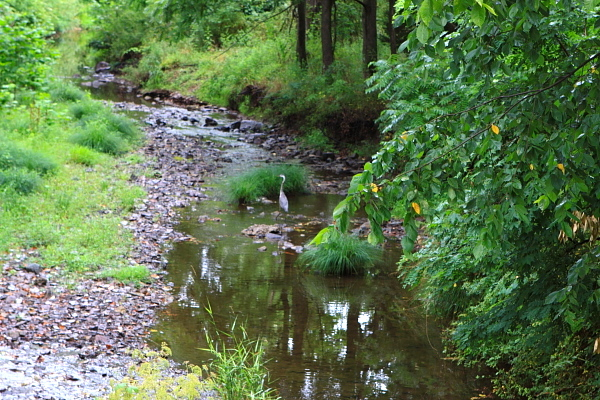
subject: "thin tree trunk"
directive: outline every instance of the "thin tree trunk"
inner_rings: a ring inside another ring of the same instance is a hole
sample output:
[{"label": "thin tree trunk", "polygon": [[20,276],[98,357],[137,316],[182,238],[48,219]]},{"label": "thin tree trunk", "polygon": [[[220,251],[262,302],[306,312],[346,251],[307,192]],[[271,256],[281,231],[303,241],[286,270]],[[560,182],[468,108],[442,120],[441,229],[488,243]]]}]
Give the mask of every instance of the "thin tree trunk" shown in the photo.
[{"label": "thin tree trunk", "polygon": [[297,45],[296,49],[298,62],[302,68],[306,67],[307,63],[306,36],[306,0],[298,0],[297,5],[298,16],[297,39]]},{"label": "thin tree trunk", "polygon": [[323,71],[326,72],[333,63],[334,59],[334,55],[332,35],[332,9],[334,0],[322,0],[321,21],[321,34],[322,56]]},{"label": "thin tree trunk", "polygon": [[396,35],[396,31],[394,27],[394,21],[395,7],[394,7],[396,0],[388,0],[388,6],[389,4],[388,13],[388,31],[390,43],[390,48],[391,54],[397,54],[398,48],[397,38]]},{"label": "thin tree trunk", "polygon": [[377,46],[377,0],[365,0],[361,3],[363,6],[363,62],[365,76],[370,76],[373,72],[369,64],[377,60],[378,55]]}]

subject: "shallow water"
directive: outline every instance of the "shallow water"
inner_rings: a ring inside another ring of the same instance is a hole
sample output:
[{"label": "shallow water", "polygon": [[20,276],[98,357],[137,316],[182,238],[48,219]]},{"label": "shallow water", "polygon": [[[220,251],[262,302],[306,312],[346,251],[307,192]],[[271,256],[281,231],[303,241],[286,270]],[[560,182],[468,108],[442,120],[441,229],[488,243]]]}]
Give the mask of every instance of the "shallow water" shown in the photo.
[{"label": "shallow water", "polygon": [[[355,399],[466,399],[477,394],[474,374],[443,358],[439,327],[423,314],[422,309],[401,286],[393,274],[401,251],[395,243],[387,243],[384,259],[371,277],[326,277],[303,272],[295,264],[298,255],[292,250],[283,250],[279,242],[259,240],[241,234],[242,230],[254,224],[277,224],[297,227],[284,238],[296,245],[304,245],[323,227],[329,224],[333,210],[342,196],[318,194],[289,197],[290,213],[275,221],[273,213],[277,211],[277,204],[253,204],[250,208],[234,206],[219,200],[221,188],[213,186],[211,199],[184,209],[178,228],[195,240],[175,244],[169,255],[168,271],[175,288],[176,301],[166,306],[149,340],[156,344],[166,342],[173,351],[175,360],[200,365],[210,362],[210,354],[202,349],[207,347],[206,334],[215,335],[217,331],[229,333],[234,325],[244,325],[250,338],[259,338],[264,341],[273,388],[286,400]],[[266,158],[262,149],[235,141],[235,136],[211,129],[184,126],[180,133],[188,135],[198,134],[210,140],[223,143],[223,152],[233,160],[223,174],[234,174],[260,164]],[[327,179],[326,172],[320,172],[320,179]]]}]

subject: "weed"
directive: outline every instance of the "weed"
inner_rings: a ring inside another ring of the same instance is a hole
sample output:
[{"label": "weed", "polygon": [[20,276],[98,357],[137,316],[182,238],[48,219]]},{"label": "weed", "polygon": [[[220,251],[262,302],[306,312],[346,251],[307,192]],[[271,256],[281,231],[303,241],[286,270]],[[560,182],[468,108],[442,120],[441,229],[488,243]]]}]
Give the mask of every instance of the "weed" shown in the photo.
[{"label": "weed", "polygon": [[284,187],[285,194],[303,193],[307,191],[307,176],[305,168],[295,165],[277,165],[267,167],[257,168],[243,174],[230,179],[227,186],[228,199],[232,202],[246,203],[254,201],[264,196],[269,197],[275,197],[279,192],[282,180],[279,176],[282,174],[286,176]]},{"label": "weed", "polygon": [[330,237],[327,241],[322,243],[317,246],[311,247],[299,256],[297,262],[305,268],[317,272],[324,274],[339,275],[362,274],[366,273],[381,258],[382,252],[381,248],[374,246],[369,243],[354,236],[346,234],[337,234]]},{"label": "weed", "polygon": [[[217,330],[217,338],[213,338],[207,331],[206,338],[209,347],[205,349],[214,357],[209,366],[209,370],[217,392],[223,400],[255,399],[265,400],[276,399],[274,390],[267,387],[270,382],[268,371],[265,366],[264,355],[265,351],[263,341],[250,339],[246,330],[243,326],[238,326],[234,320],[230,333]],[[211,308],[206,308],[212,320],[213,315]]]},{"label": "weed", "polygon": [[101,103],[89,100],[90,101],[79,102],[72,105],[69,110],[71,114],[75,119],[80,120],[93,116],[100,115],[104,114],[105,108]]},{"label": "weed", "polygon": [[188,373],[175,376],[168,371],[171,367],[168,359],[171,355],[171,351],[164,343],[159,351],[149,351],[133,350],[132,357],[137,361],[130,366],[128,376],[119,382],[111,381],[112,392],[103,399],[108,400],[122,400],[145,399],[168,400],[184,400],[204,398],[204,395],[211,393],[211,381],[201,381],[202,368],[187,364]]}]

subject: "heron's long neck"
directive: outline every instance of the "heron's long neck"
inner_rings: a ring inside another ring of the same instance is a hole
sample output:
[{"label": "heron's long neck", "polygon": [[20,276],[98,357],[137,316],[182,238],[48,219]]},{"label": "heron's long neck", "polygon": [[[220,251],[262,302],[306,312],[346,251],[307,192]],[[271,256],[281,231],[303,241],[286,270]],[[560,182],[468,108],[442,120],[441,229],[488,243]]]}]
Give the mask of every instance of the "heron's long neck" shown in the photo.
[{"label": "heron's long neck", "polygon": [[285,183],[285,177],[281,177],[283,178],[282,181],[280,188],[280,192],[283,191],[284,181]]}]

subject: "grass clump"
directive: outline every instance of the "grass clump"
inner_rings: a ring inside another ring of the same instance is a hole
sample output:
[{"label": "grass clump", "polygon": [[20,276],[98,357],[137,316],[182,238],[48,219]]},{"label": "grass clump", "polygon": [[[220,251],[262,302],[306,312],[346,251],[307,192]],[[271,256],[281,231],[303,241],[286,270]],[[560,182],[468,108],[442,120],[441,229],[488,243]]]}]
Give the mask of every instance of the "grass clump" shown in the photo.
[{"label": "grass clump", "polygon": [[168,359],[172,353],[164,343],[160,351],[149,351],[133,350],[132,356],[137,362],[131,366],[127,377],[118,382],[111,382],[112,392],[103,400],[129,400],[138,399],[175,400],[179,399],[184,400],[202,398],[202,394],[210,391],[210,381],[201,381],[202,371],[200,367],[192,365],[187,365],[188,372],[174,377],[169,371],[171,365]]},{"label": "grass clump", "polygon": [[128,151],[129,147],[126,141],[121,138],[117,133],[111,130],[104,120],[88,122],[85,127],[79,132],[75,134],[71,137],[71,141],[76,144],[82,146],[87,147],[96,151],[113,155],[119,155]]},{"label": "grass clump", "polygon": [[127,266],[120,268],[110,268],[101,272],[99,275],[102,278],[113,278],[121,282],[126,283],[131,283],[148,282],[151,274],[147,267],[142,265],[134,265],[132,266]]},{"label": "grass clump", "polygon": [[81,130],[71,137],[71,141],[76,144],[104,153],[115,155],[123,154],[130,150],[131,146],[138,143],[141,137],[138,127],[129,119],[123,116],[115,114],[101,104],[90,100],[73,104],[70,108],[71,115],[80,122]]},{"label": "grass clump", "polygon": [[100,153],[87,147],[77,145],[70,150],[69,156],[69,160],[74,163],[83,165],[88,166],[92,166],[100,162],[101,157]]},{"label": "grass clump", "polygon": [[51,83],[49,90],[50,95],[52,100],[58,102],[74,102],[83,101],[86,97],[85,92],[71,84],[61,80]]},{"label": "grass clump", "polygon": [[[269,375],[264,358],[265,349],[262,341],[249,339],[247,332],[243,326],[238,326],[234,320],[231,329],[232,333],[239,329],[239,335],[218,331],[219,338],[215,340],[207,332],[206,337],[208,348],[204,349],[212,355],[213,359],[208,368],[215,389],[222,400],[237,400],[244,399],[271,400],[280,399],[275,394],[274,390],[267,387],[269,383]],[[212,318],[212,309],[207,309],[208,312]]]},{"label": "grass clump", "polygon": [[0,188],[9,189],[21,194],[29,194],[35,191],[40,187],[42,180],[40,176],[34,172],[21,168],[14,168],[7,170],[0,170]]},{"label": "grass clump", "polygon": [[375,265],[376,262],[380,260],[382,253],[382,249],[367,242],[353,235],[338,233],[330,236],[327,240],[322,242],[317,246],[312,246],[299,256],[297,262],[306,269],[328,275],[360,275],[364,274]]},{"label": "grass clump", "polygon": [[20,169],[21,168],[34,172],[40,175],[44,175],[53,171],[58,167],[57,163],[47,156],[38,152],[25,148],[19,146],[11,142],[4,141],[0,141],[0,170],[4,170],[14,168]]},{"label": "grass clump", "polygon": [[288,194],[306,193],[307,189],[307,184],[308,180],[306,171],[303,167],[295,165],[277,165],[253,169],[244,174],[233,177],[229,180],[227,187],[228,198],[230,202],[245,203],[249,203],[257,200],[261,197],[276,197],[279,193],[282,179],[279,175],[285,175],[284,192]]}]

